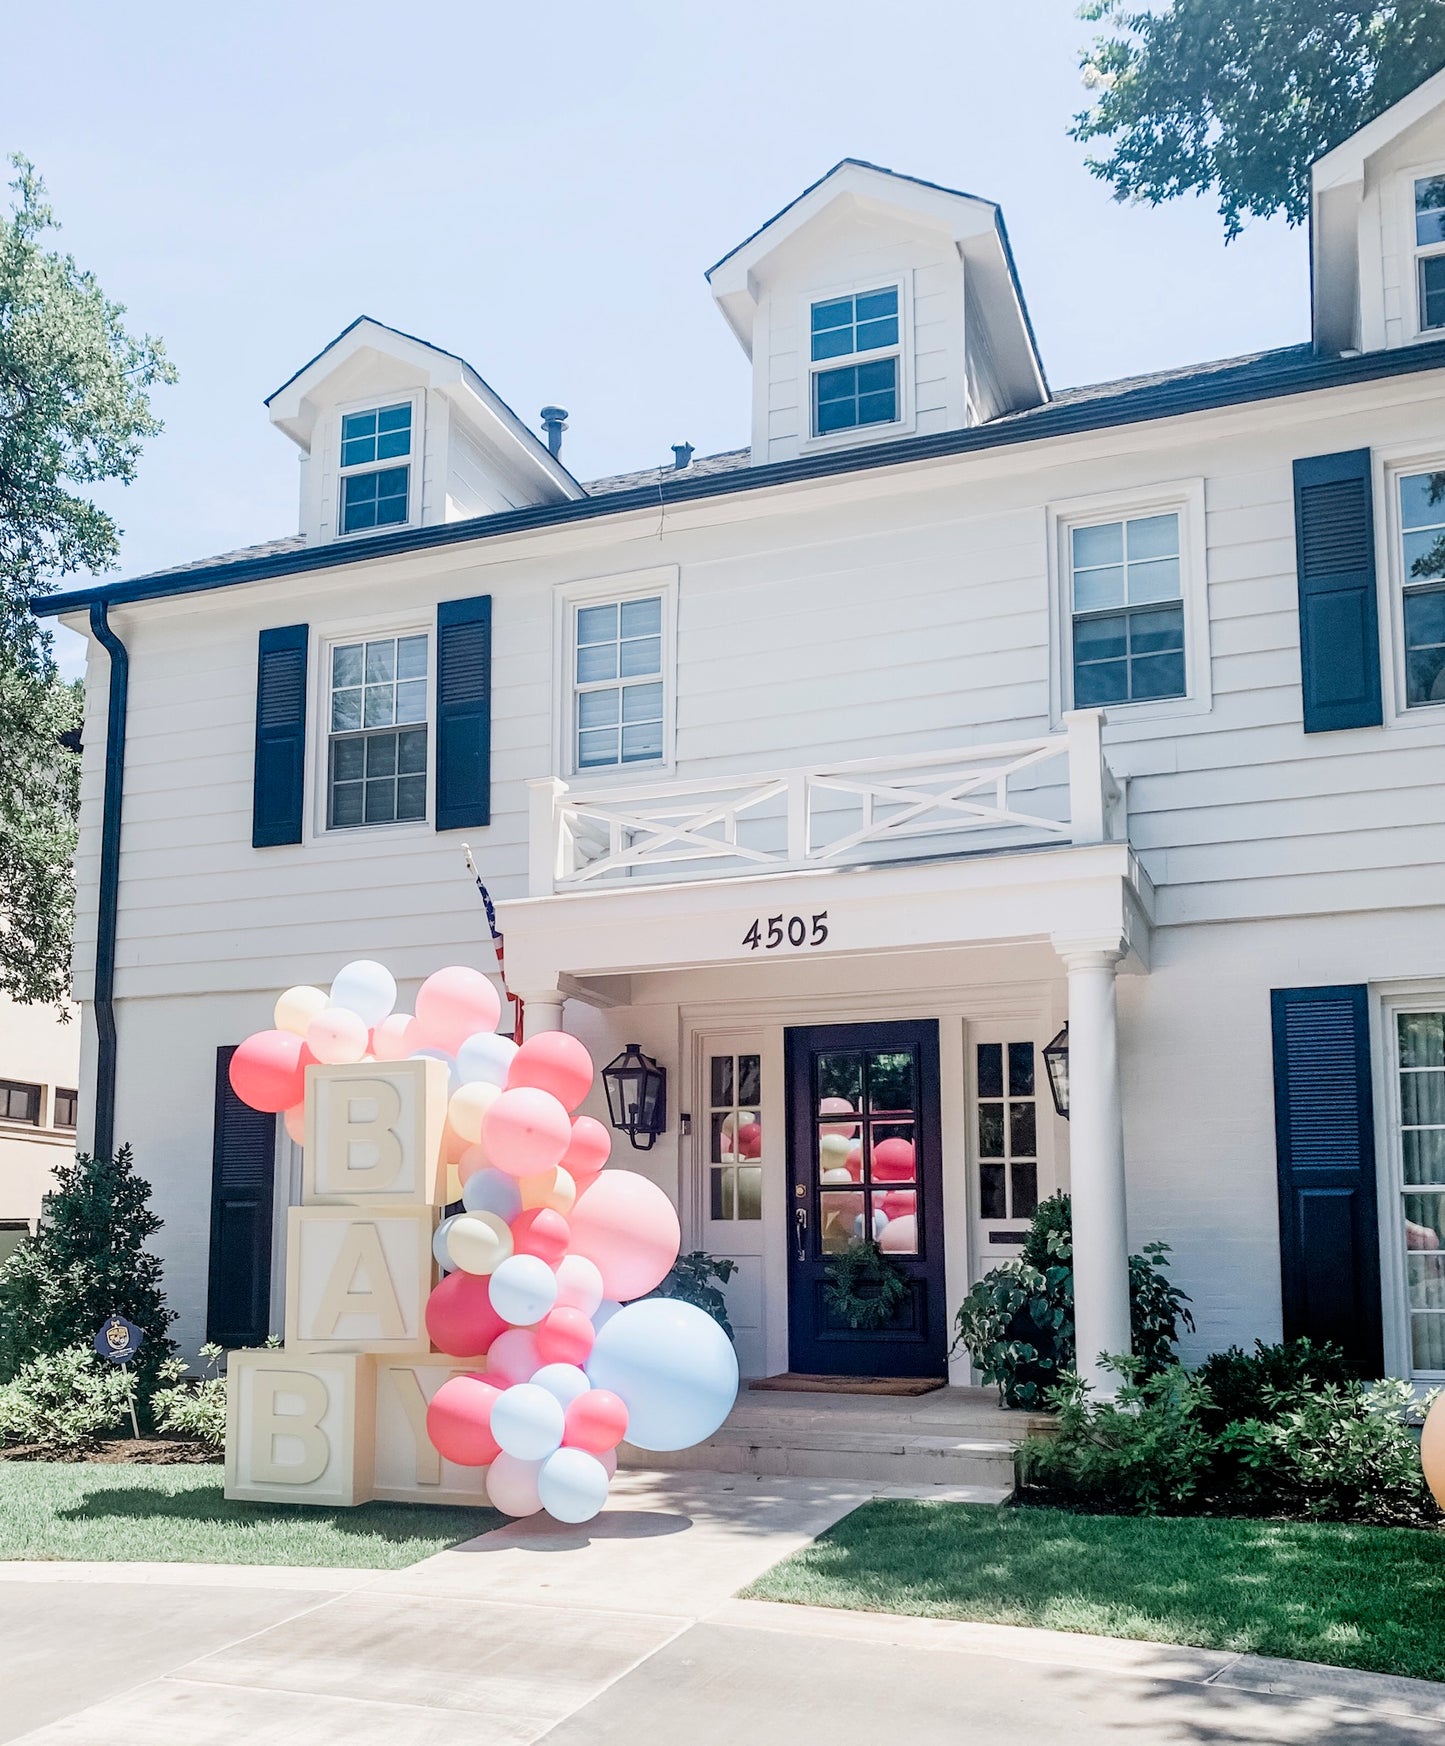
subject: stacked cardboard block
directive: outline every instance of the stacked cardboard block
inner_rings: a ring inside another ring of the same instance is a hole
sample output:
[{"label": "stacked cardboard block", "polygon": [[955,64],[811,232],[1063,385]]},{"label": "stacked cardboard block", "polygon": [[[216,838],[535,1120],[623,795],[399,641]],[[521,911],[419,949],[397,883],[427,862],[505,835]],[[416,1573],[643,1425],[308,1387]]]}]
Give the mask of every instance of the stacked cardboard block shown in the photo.
[{"label": "stacked cardboard block", "polygon": [[443,1139],[448,1094],[448,1069],[439,1059],[308,1067],[301,1205],[290,1208],[287,1240],[285,1344],[279,1349],[235,1351],[228,1361],[225,1496],[252,1501],[353,1505],[375,1498],[444,1503],[484,1503],[484,1471],[443,1461],[425,1434],[426,1404],[448,1377],[485,1367],[485,1360],[442,1355],[430,1347],[424,1309],[434,1282],[433,1236],[447,1192]]}]

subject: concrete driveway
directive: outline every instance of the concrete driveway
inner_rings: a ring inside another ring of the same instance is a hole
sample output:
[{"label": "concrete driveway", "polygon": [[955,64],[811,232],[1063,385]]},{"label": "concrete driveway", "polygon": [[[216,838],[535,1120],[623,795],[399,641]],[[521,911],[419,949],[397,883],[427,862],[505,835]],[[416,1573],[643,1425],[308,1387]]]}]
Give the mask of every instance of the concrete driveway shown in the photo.
[{"label": "concrete driveway", "polygon": [[1070,1746],[1326,1742],[1368,1746],[1445,1739],[1445,1687],[1237,1656],[1043,1632],[733,1601],[736,1590],[877,1489],[724,1475],[622,1473],[605,1516],[579,1530],[536,1519],[495,1532],[401,1572],[281,1571],[261,1567],[0,1564],[0,1739],[49,1746],[237,1746],[458,1746],[524,1746],[645,1746],[678,1739],[692,1746],[874,1746],[882,1738],[919,1746],[1029,1746],[1067,1736]]}]

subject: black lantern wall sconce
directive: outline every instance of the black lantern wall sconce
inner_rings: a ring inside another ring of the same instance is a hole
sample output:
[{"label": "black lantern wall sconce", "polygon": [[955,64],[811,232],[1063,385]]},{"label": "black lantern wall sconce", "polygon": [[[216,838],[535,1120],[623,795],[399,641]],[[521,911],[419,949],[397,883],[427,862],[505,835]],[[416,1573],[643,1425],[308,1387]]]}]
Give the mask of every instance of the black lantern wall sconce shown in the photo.
[{"label": "black lantern wall sconce", "polygon": [[650,1150],[666,1128],[666,1070],[642,1052],[639,1045],[632,1043],[602,1070],[611,1123],[615,1130],[626,1133],[634,1150]]},{"label": "black lantern wall sconce", "polygon": [[1045,1047],[1043,1053],[1050,1088],[1055,1108],[1059,1115],[1067,1121],[1070,1111],[1069,1088],[1069,1027],[1067,1023]]}]

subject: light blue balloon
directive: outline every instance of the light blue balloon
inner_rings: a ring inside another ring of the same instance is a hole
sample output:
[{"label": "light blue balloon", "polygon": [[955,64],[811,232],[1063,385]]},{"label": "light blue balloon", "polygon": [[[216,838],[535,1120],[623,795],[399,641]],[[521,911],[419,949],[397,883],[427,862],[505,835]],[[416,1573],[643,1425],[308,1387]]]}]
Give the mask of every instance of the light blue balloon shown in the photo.
[{"label": "light blue balloon", "polygon": [[491,1305],[498,1315],[514,1326],[531,1326],[541,1320],[555,1304],[557,1292],[556,1279],[552,1269],[538,1257],[524,1254],[513,1254],[499,1264],[491,1275],[488,1294]]},{"label": "light blue balloon", "polygon": [[456,1061],[453,1056],[440,1049],[428,1047],[413,1051],[412,1059],[428,1058],[441,1060],[448,1066],[449,1080],[448,1092],[449,1096],[460,1088],[461,1082]]},{"label": "light blue balloon", "polygon": [[623,1307],[618,1301],[604,1299],[591,1318],[595,1329],[599,1332]]},{"label": "light blue balloon", "polygon": [[[873,1236],[875,1241],[879,1238],[889,1222],[888,1215],[880,1209],[875,1209],[873,1216]],[[855,1240],[861,1240],[863,1233],[863,1215],[859,1214],[855,1218],[853,1225],[853,1235]]]},{"label": "light blue balloon", "polygon": [[457,1066],[463,1083],[485,1083],[504,1086],[513,1059],[518,1051],[518,1045],[510,1038],[492,1032],[478,1032],[467,1038],[457,1051]]},{"label": "light blue balloon", "polygon": [[432,1245],[434,1257],[438,1265],[444,1273],[455,1271],[455,1264],[451,1261],[447,1248],[447,1234],[457,1215],[452,1215],[439,1223],[435,1230]]},{"label": "light blue balloon", "polygon": [[583,1450],[568,1447],[559,1449],[543,1461],[538,1478],[538,1490],[544,1509],[558,1521],[579,1525],[595,1517],[606,1502],[609,1488],[609,1477],[606,1469],[595,1456]]},{"label": "light blue balloon", "polygon": [[332,1004],[350,1011],[358,1016],[370,1027],[375,1027],[391,1014],[396,1005],[397,987],[394,979],[385,966],[371,960],[358,960],[345,965],[332,982],[330,992]]},{"label": "light blue balloon", "polygon": [[556,1397],[565,1409],[576,1398],[590,1389],[591,1385],[584,1371],[575,1365],[556,1363],[544,1366],[536,1371],[530,1382],[545,1389]]},{"label": "light blue balloon", "polygon": [[520,1185],[518,1179],[504,1172],[491,1168],[484,1168],[470,1176],[463,1185],[462,1200],[468,1212],[491,1212],[509,1224],[521,1213],[522,1206]]},{"label": "light blue balloon", "polygon": [[628,1407],[627,1442],[637,1447],[658,1452],[675,1451],[705,1440],[722,1425],[736,1401],[739,1373],[733,1345],[716,1321],[693,1305],[674,1299],[654,1298],[637,1301],[615,1312],[601,1329],[585,1370],[594,1386],[614,1391]]},{"label": "light blue balloon", "polygon": [[504,1452],[522,1461],[541,1461],[559,1449],[564,1429],[564,1409],[554,1394],[533,1383],[521,1383],[505,1389],[493,1404],[490,1422],[491,1434]]}]

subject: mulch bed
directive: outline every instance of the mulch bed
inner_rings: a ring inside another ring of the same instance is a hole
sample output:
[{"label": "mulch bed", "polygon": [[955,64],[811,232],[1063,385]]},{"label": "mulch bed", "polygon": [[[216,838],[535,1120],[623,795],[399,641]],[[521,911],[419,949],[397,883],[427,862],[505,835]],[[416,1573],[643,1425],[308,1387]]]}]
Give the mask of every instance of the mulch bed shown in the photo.
[{"label": "mulch bed", "polygon": [[38,1445],[13,1445],[0,1449],[0,1461],[66,1461],[97,1464],[152,1465],[183,1465],[216,1464],[222,1460],[221,1452],[194,1441],[156,1436],[139,1438],[118,1438],[99,1441],[85,1449],[60,1453]]}]

